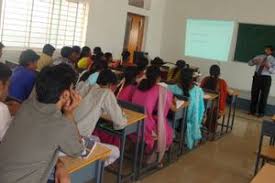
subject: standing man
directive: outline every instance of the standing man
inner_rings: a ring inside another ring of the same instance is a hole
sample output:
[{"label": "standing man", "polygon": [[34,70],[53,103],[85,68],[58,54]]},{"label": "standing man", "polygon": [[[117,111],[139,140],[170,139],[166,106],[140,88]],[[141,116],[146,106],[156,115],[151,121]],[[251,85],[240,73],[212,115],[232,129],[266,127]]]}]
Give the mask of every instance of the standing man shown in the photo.
[{"label": "standing man", "polygon": [[258,108],[258,117],[263,117],[265,114],[265,110],[270,89],[272,81],[271,75],[275,73],[275,59],[273,55],[273,47],[271,46],[266,46],[265,49],[265,54],[256,56],[251,60],[249,61],[248,65],[251,66],[256,66],[255,75],[254,73],[253,80],[251,93],[251,97],[250,114],[252,115],[256,115],[257,111],[257,106]]}]

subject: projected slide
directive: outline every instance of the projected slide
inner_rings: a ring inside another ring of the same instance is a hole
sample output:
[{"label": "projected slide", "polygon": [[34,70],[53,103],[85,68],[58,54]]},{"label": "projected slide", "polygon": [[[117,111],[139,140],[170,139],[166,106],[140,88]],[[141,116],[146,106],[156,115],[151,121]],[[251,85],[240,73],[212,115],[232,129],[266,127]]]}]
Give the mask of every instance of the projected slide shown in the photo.
[{"label": "projected slide", "polygon": [[188,19],[187,22],[186,30],[185,53],[186,56],[203,58],[205,59],[216,60],[225,62],[228,61],[231,43],[233,35],[234,29],[234,21],[222,21],[208,20]]}]

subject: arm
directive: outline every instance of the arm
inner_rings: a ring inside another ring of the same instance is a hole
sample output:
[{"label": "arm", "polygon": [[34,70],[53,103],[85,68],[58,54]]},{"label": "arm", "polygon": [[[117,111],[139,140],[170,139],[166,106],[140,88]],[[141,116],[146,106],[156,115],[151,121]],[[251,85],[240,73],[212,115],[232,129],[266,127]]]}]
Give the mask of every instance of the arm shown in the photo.
[{"label": "arm", "polygon": [[127,124],[127,119],[123,116],[123,112],[119,105],[118,106],[117,100],[113,92],[109,91],[107,96],[105,98],[103,105],[103,110],[107,112],[107,113],[111,118],[113,122],[114,129],[119,130],[124,128]]},{"label": "arm", "polygon": [[58,161],[56,165],[55,178],[55,183],[68,183],[72,182],[70,181],[70,177],[67,171],[66,171],[64,163],[63,164],[62,160],[58,159]]},{"label": "arm", "polygon": [[60,146],[60,150],[67,155],[73,157],[79,157],[84,150],[85,148],[82,143],[78,130],[75,124],[76,123],[74,123],[67,121],[66,121],[63,128],[64,128],[62,132],[59,132],[63,134],[61,135],[63,138],[61,141],[59,145]]},{"label": "arm", "polygon": [[260,56],[257,56],[252,59],[248,62],[248,65],[251,66],[259,65],[262,59],[262,55],[258,55]]}]

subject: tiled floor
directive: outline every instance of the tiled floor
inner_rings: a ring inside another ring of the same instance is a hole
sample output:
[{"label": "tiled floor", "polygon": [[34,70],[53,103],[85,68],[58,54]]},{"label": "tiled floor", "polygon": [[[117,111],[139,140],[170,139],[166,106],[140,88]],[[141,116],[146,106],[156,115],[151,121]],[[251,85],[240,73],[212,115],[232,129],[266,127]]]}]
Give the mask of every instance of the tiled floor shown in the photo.
[{"label": "tiled floor", "polygon": [[[166,168],[158,172],[139,181],[141,183],[249,183],[252,178],[255,161],[255,155],[258,145],[261,120],[246,115],[238,111],[233,132],[227,135],[221,139],[214,142],[208,142],[197,149],[180,158],[178,161]],[[105,182],[111,183],[113,178],[109,177]]]}]

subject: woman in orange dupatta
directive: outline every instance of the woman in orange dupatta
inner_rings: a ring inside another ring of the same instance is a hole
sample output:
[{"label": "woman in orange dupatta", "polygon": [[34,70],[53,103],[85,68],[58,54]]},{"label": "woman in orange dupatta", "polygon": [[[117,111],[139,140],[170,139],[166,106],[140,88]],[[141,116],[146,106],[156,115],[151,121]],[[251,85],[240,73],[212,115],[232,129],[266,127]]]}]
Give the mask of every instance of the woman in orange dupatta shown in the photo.
[{"label": "woman in orange dupatta", "polygon": [[219,106],[218,111],[216,107],[214,110],[213,121],[211,124],[210,119],[210,112],[212,111],[208,111],[207,114],[206,126],[210,132],[216,132],[217,125],[217,121],[221,113],[225,112],[226,108],[226,102],[228,94],[228,86],[225,80],[221,79],[220,76],[220,67],[217,65],[212,65],[210,68],[210,76],[207,77],[203,79],[203,80],[201,83],[201,88],[219,93]]}]

